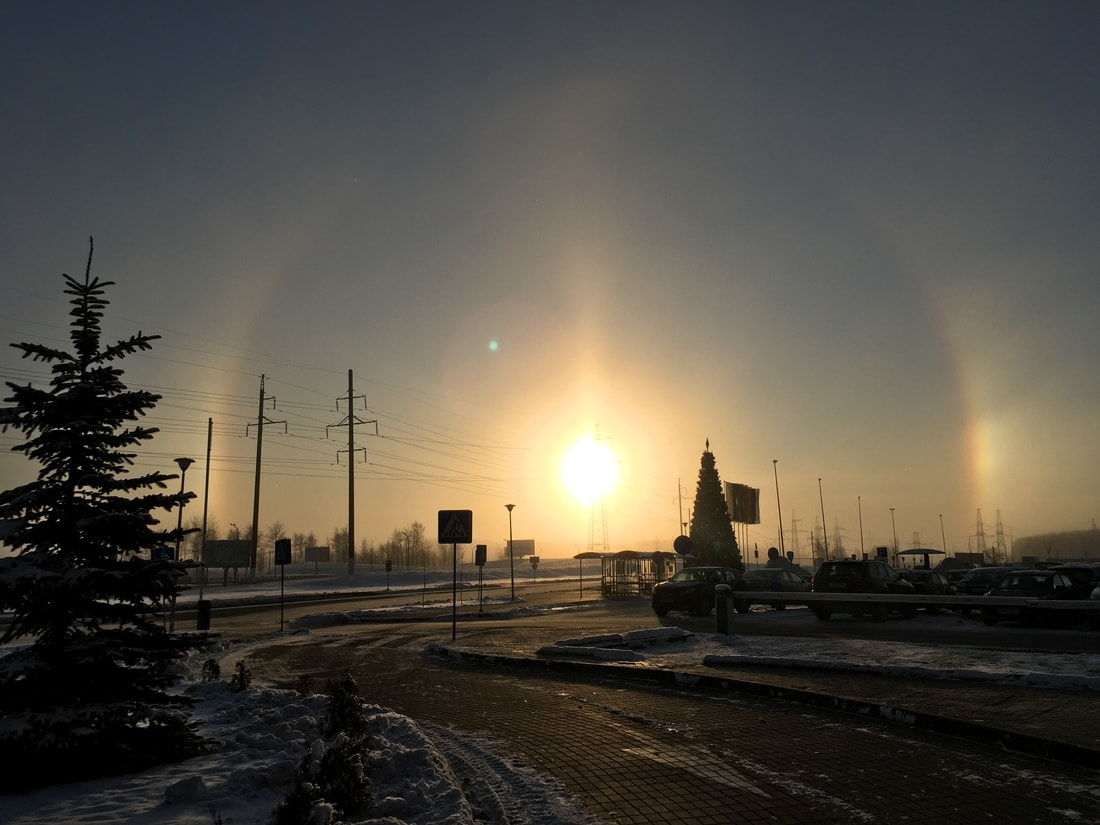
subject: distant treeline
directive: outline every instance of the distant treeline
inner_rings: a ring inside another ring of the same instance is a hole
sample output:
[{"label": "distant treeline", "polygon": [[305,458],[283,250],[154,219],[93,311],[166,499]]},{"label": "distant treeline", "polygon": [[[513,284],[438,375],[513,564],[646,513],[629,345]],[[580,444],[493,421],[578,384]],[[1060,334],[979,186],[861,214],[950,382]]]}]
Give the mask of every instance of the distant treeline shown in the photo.
[{"label": "distant treeline", "polygon": [[1094,529],[1046,534],[1017,538],[1013,540],[1013,555],[1018,558],[1025,557],[1035,557],[1043,561],[1056,559],[1063,560],[1089,560],[1100,562],[1100,529]]}]

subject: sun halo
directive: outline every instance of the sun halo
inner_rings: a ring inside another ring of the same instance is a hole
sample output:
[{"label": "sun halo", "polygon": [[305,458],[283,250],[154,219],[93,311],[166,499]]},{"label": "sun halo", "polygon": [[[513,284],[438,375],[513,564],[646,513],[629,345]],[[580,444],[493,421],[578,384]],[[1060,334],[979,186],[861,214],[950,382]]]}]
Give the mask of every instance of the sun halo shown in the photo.
[{"label": "sun halo", "polygon": [[566,489],[580,504],[587,506],[612,492],[618,482],[621,471],[621,464],[614,452],[606,444],[599,441],[592,435],[586,435],[575,442],[565,453],[561,462],[561,478]]}]

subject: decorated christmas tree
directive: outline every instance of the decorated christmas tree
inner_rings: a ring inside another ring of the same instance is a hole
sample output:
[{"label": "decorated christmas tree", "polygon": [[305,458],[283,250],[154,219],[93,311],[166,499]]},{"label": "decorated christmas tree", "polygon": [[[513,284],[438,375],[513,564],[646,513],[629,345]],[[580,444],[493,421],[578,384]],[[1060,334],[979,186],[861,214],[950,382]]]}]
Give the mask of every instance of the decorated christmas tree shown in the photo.
[{"label": "decorated christmas tree", "polygon": [[721,565],[743,569],[743,564],[713,453],[710,451],[708,438],[702,457],[690,529],[690,536],[695,564]]}]

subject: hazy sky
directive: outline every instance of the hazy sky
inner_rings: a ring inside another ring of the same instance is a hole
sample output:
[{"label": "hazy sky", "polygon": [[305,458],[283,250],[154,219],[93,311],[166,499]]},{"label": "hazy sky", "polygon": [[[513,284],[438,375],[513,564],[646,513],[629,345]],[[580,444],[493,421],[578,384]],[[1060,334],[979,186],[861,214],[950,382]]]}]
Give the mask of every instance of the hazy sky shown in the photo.
[{"label": "hazy sky", "polygon": [[[356,538],[378,541],[417,519],[434,539],[438,509],[473,509],[475,540],[495,550],[509,537],[506,503],[514,503],[513,531],[547,557],[588,549],[592,512],[565,492],[558,464],[573,441],[596,432],[621,463],[619,483],[604,500],[610,549],[669,549],[689,513],[707,438],[723,480],[761,488],[762,523],[747,530],[747,557],[778,542],[777,481],[787,547],[808,561],[809,530],[825,525],[831,549],[922,544],[957,551],[973,548],[979,509],[991,544],[999,512],[1007,538],[1090,526],[1100,512],[1100,276],[1100,6],[1092,2],[556,2],[86,3],[7,2],[0,6],[0,324],[4,340],[68,344],[61,274],[82,275],[89,236],[96,237],[95,275],[116,281],[105,326],[110,339],[141,331],[164,336],[151,353],[129,360],[126,381],[164,394],[151,422],[162,431],[138,466],[172,470],[174,456],[196,457],[186,486],[200,495],[184,517],[201,515],[208,417],[215,421],[208,509],[221,527],[251,524],[260,374],[272,396],[264,438],[260,523],[325,537],[348,522],[346,429],[347,370],[355,383],[357,428]],[[30,480],[36,468],[8,452],[18,435],[0,435],[0,485]],[[45,371],[3,347],[2,379],[43,383]]]}]

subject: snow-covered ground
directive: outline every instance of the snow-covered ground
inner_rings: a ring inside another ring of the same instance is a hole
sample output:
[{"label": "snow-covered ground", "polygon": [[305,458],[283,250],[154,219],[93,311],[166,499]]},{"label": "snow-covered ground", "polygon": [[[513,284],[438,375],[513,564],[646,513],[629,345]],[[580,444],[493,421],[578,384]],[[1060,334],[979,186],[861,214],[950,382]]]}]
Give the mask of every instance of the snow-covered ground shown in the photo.
[{"label": "snow-covered ground", "polygon": [[[8,825],[36,825],[47,822],[146,825],[265,825],[292,782],[297,764],[319,738],[326,699],[256,685],[235,693],[226,681],[198,681],[199,662],[194,662],[195,679],[185,686],[199,701],[193,716],[203,734],[222,743],[216,752],[176,765],[164,766],[143,774],[53,787],[20,796],[0,797],[0,821]],[[372,735],[371,774],[375,792],[373,818],[357,820],[372,825],[461,825],[504,821],[529,825],[566,825],[594,822],[555,778],[535,773],[492,742],[424,725],[380,707],[369,708],[369,728]],[[541,651],[544,656],[564,652],[662,667],[706,663],[712,666],[766,660],[771,663],[874,669],[927,676],[1005,680],[1100,690],[1100,656],[1082,655],[1022,654],[962,646],[945,649],[880,642],[807,640],[774,636],[696,635],[684,638],[673,628],[653,628],[618,638],[563,639]],[[335,614],[319,613],[303,624],[318,626],[334,621]],[[419,603],[390,609],[419,610]],[[562,609],[548,604],[538,610]]]}]

